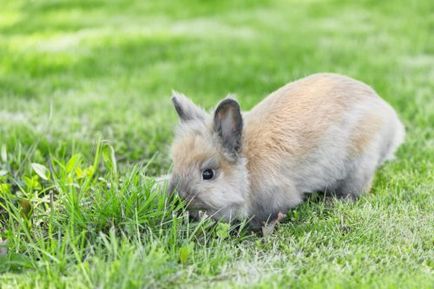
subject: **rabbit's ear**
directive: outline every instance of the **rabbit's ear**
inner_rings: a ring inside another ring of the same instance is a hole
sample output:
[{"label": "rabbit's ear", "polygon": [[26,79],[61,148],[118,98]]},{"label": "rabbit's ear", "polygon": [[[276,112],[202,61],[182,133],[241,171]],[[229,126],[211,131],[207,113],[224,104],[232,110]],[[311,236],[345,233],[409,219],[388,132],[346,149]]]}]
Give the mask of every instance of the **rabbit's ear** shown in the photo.
[{"label": "rabbit's ear", "polygon": [[241,148],[241,142],[243,125],[243,121],[240,109],[240,106],[237,101],[231,98],[227,98],[222,101],[217,107],[215,111],[214,118],[214,130],[218,135],[224,148],[231,154],[236,157],[238,152],[240,152]]},{"label": "rabbit's ear", "polygon": [[174,105],[176,111],[182,121],[186,121],[198,119],[203,121],[206,117],[206,112],[202,109],[196,105],[189,99],[184,95],[175,91],[172,91],[172,101]]}]

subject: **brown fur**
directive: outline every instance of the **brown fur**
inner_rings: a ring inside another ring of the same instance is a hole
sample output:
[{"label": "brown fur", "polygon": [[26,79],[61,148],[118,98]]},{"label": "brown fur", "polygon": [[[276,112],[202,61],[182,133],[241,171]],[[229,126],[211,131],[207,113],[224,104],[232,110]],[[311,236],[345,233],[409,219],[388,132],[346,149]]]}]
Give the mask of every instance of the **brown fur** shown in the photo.
[{"label": "brown fur", "polygon": [[353,156],[357,156],[366,151],[368,145],[372,142],[373,138],[377,135],[381,128],[384,122],[381,116],[372,113],[366,116],[365,116],[363,120],[356,126],[352,135],[350,139],[349,148],[350,152]]},{"label": "brown fur", "polygon": [[[320,144],[321,137],[326,133],[329,126],[343,119],[343,113],[353,102],[369,95],[376,96],[371,88],[357,81],[358,86],[354,88],[355,81],[344,76],[323,73],[314,75],[289,84],[276,91],[257,105],[245,117],[245,127],[244,152],[248,159],[248,167],[250,171],[255,171],[270,167],[279,168],[281,159],[276,159],[268,152],[273,151],[279,151],[282,157],[292,156],[289,159],[299,159],[308,154]],[[350,99],[348,96],[348,90],[354,93]],[[275,163],[274,167],[269,165]]]}]

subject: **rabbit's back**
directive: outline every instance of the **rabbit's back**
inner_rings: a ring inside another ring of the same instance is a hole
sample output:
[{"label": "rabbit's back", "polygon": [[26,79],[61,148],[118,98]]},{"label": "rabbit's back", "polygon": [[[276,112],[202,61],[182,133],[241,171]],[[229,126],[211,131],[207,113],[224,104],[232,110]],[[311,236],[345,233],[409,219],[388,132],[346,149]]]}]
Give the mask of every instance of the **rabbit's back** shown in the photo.
[{"label": "rabbit's back", "polygon": [[[249,112],[245,114],[244,153],[248,160],[248,168],[251,175],[252,186],[264,191],[268,187],[276,187],[280,181],[287,186],[291,184],[297,192],[306,192],[330,189],[339,191],[343,181],[355,170],[369,171],[363,179],[369,179],[376,167],[391,156],[403,138],[404,130],[394,110],[367,85],[347,77],[335,74],[324,73],[313,75],[289,84],[272,93]],[[360,188],[344,188],[348,191],[362,190]],[[371,180],[364,180],[364,184]]]}]

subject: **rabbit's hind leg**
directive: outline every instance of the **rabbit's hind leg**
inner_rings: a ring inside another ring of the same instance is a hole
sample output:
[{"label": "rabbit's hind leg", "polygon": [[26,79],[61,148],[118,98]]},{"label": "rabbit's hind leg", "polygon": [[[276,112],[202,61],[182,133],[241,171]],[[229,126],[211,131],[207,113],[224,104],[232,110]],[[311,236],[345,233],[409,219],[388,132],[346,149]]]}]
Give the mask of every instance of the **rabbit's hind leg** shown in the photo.
[{"label": "rabbit's hind leg", "polygon": [[341,180],[338,185],[335,189],[336,196],[340,198],[349,199],[355,200],[361,195],[370,191],[372,183],[377,166],[378,160],[367,157],[364,161],[355,163],[352,168],[348,173],[345,179]]}]

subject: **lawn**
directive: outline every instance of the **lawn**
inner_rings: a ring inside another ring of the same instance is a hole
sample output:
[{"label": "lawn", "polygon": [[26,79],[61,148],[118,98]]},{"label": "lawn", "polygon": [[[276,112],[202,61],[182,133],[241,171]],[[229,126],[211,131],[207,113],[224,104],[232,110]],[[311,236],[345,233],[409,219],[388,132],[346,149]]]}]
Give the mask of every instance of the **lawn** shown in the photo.
[{"label": "lawn", "polygon": [[[434,288],[434,2],[429,0],[409,1],[336,1],[316,0],[174,1],[0,0],[0,239],[0,288],[413,288]],[[371,193],[353,203],[314,196],[288,214],[287,221],[272,235],[263,238],[244,229],[210,221],[192,222],[186,217],[182,202],[167,197],[155,178],[170,172],[169,148],[177,118],[170,101],[171,89],[182,91],[205,108],[211,108],[228,93],[235,93],[245,111],[269,93],[287,82],[321,71],[342,73],[368,83],[397,110],[407,129],[407,138],[394,161],[385,165],[378,171]]]}]

